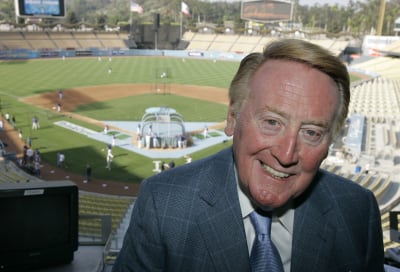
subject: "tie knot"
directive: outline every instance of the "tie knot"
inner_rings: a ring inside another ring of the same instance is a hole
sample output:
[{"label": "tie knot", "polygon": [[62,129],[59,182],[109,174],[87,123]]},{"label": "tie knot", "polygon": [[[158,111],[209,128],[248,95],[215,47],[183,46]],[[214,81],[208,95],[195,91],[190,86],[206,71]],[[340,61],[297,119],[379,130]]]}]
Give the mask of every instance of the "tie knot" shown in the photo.
[{"label": "tie knot", "polygon": [[257,234],[261,234],[270,236],[271,226],[271,215],[270,213],[266,213],[260,214],[259,212],[255,211],[253,211],[250,215],[251,221],[255,229],[256,233]]}]

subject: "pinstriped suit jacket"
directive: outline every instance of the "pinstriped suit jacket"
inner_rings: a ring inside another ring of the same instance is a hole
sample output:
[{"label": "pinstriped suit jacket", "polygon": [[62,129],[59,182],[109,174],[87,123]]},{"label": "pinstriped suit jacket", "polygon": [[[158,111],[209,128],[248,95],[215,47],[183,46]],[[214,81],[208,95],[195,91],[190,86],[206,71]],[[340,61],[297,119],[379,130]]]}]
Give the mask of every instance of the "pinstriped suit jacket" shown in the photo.
[{"label": "pinstriped suit jacket", "polygon": [[[156,175],[143,182],[139,196],[133,211],[130,225],[125,237],[124,244],[113,268],[113,272],[140,271],[151,271],[214,272],[232,271],[245,272],[250,271],[248,252],[234,174],[234,163],[232,149],[228,148],[210,157]],[[321,170],[309,188],[296,202],[292,248],[291,272],[323,272],[327,271],[378,272],[383,271],[384,253],[380,216],[376,201],[372,193],[352,182]]]}]

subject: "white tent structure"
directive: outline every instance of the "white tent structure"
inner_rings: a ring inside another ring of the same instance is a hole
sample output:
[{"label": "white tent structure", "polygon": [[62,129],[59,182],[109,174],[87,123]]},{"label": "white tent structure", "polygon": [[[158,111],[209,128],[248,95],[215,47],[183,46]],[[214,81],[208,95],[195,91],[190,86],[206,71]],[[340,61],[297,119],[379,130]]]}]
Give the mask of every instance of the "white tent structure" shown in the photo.
[{"label": "white tent structure", "polygon": [[143,143],[147,148],[174,148],[179,146],[181,142],[185,142],[185,127],[184,123],[183,116],[174,109],[167,107],[152,107],[146,109],[145,113],[142,118],[141,122],[140,133],[142,137]]}]

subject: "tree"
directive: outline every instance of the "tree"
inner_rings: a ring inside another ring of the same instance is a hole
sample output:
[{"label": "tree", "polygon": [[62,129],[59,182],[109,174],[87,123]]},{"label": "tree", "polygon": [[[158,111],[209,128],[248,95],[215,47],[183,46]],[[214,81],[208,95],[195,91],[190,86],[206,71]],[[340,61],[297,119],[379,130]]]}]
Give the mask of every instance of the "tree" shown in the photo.
[{"label": "tree", "polygon": [[67,16],[66,14],[65,22],[70,25],[75,26],[79,21],[74,11],[67,11]]},{"label": "tree", "polygon": [[105,25],[107,24],[108,18],[106,14],[97,14],[96,20],[96,24],[95,28],[98,30],[104,30]]},{"label": "tree", "polygon": [[15,11],[13,3],[13,1],[3,1],[5,2],[0,2],[0,21],[11,23],[15,22]]},{"label": "tree", "polygon": [[[299,0],[294,0],[294,16],[293,21],[315,31],[337,34],[343,31],[350,32],[354,35],[362,35],[371,34],[376,29],[379,11],[380,0],[350,0],[346,6],[322,4],[317,3],[312,6],[304,5],[299,5]],[[81,22],[100,28],[107,24],[111,26],[115,26],[128,23],[131,14],[129,8],[131,0],[68,0],[67,13],[65,20],[65,25],[74,26]],[[240,18],[241,2],[221,0],[216,1],[184,0],[189,6],[192,16],[185,18],[185,26],[195,30],[197,22],[204,22],[217,25],[220,33],[223,29],[225,21],[234,21],[235,33],[243,33],[245,22]],[[161,17],[161,24],[167,24],[180,23],[180,14],[181,0],[134,0],[144,8],[144,14],[133,14],[143,23],[153,23],[153,13],[159,13]],[[383,28],[383,35],[392,35],[394,19],[400,16],[400,0],[387,0]],[[14,0],[0,0],[0,20],[11,23],[15,22]],[[265,24],[265,34],[272,29],[269,24]]]}]

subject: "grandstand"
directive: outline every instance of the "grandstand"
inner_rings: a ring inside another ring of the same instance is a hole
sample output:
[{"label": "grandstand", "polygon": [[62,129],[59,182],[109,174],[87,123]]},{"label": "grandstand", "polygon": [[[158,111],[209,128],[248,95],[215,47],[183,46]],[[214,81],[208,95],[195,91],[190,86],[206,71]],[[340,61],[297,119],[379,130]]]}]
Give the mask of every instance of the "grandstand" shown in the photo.
[{"label": "grandstand", "polygon": [[237,40],[234,44],[231,49],[232,52],[236,52],[249,53],[255,51],[256,46],[259,45],[261,38],[256,36],[239,36]]},{"label": "grandstand", "polygon": [[[81,191],[79,197],[79,212],[81,219],[79,222],[79,233],[81,242],[91,243],[94,242],[105,243],[111,233],[115,234],[118,230],[127,211],[133,200],[133,197],[118,197],[109,195],[99,194]],[[102,234],[103,223],[104,224],[100,218],[92,215],[100,216],[105,215],[111,216],[111,224],[109,227],[108,225],[109,233]]]},{"label": "grandstand", "polygon": [[21,32],[0,32],[0,48],[1,50],[14,49],[21,48],[32,49],[30,44],[25,39]]},{"label": "grandstand", "polygon": [[71,32],[50,32],[49,34],[49,38],[53,41],[57,49],[58,48],[79,48],[79,45],[77,41],[73,37]]},{"label": "grandstand", "polygon": [[[189,43],[187,50],[198,51],[216,51],[231,52],[243,54],[247,54],[251,52],[261,52],[264,46],[278,37],[272,36],[262,36],[240,35],[213,34],[209,34],[186,32],[182,38]],[[340,40],[334,40],[326,38],[319,39],[308,40],[331,51],[333,54],[338,55],[345,49],[349,42]]]},{"label": "grandstand", "polygon": [[102,33],[88,32],[49,32],[45,31],[35,32],[0,32],[0,50],[25,49],[35,50],[48,49],[56,50],[67,49],[78,49],[101,48],[127,48],[125,42],[127,39],[127,35],[120,34],[116,32],[106,32]]},{"label": "grandstand", "polygon": [[400,63],[400,59],[398,58],[384,57],[378,57],[368,61],[356,64],[353,68],[370,73],[373,73],[379,75],[383,78],[386,79],[399,80],[399,73],[398,68]]},{"label": "grandstand", "polygon": [[[0,32],[0,50],[7,50],[19,49],[40,50],[90,49],[123,48],[127,49],[128,34],[113,32],[74,32],[70,31],[62,32],[40,31],[34,32],[26,32],[18,31],[16,32]],[[260,36],[238,35],[214,34],[209,34],[186,32],[182,39],[189,44],[186,50],[191,51],[230,52],[242,54],[247,54],[254,51],[260,52],[266,44],[277,38],[273,36],[268,36],[264,37]],[[346,47],[349,42],[343,41],[322,38],[309,41],[320,45],[332,51],[335,55],[339,55]]]},{"label": "grandstand", "polygon": [[[358,157],[353,154],[347,159],[329,158],[324,162],[323,167],[327,170],[349,178],[362,186],[371,190],[375,195],[379,203],[382,216],[382,226],[384,233],[384,245],[386,249],[400,246],[395,242],[391,241],[389,237],[389,211],[397,210],[400,202],[399,188],[400,177],[398,173],[399,142],[400,126],[400,72],[399,59],[386,56],[381,56],[353,64],[349,69],[369,76],[368,78],[353,84],[351,90],[351,100],[348,113],[365,117],[361,147],[361,152]],[[394,55],[399,53],[398,43],[394,43],[386,48],[386,52],[392,51]],[[340,158],[347,157],[343,154]]]},{"label": "grandstand", "polygon": [[[217,35],[214,40],[212,44],[210,46],[210,50],[215,51],[219,51],[228,52],[230,51],[233,44],[235,44],[238,38],[238,36],[234,35]],[[188,41],[192,39],[194,35],[190,35],[194,33],[190,33],[189,35],[189,31],[188,34],[185,34],[185,38],[188,38]],[[192,47],[192,45],[190,42],[189,46]]]},{"label": "grandstand", "polygon": [[29,174],[16,165],[14,161],[10,160],[7,157],[4,156],[0,157],[0,183],[15,182],[15,183],[20,182],[40,181],[40,179],[36,177]]}]

